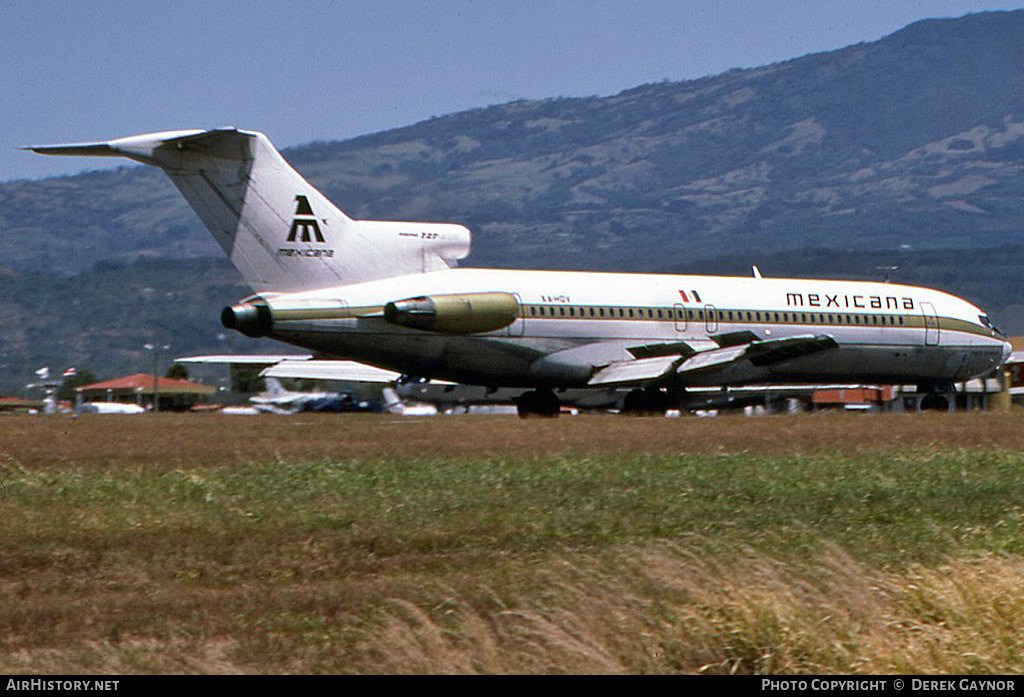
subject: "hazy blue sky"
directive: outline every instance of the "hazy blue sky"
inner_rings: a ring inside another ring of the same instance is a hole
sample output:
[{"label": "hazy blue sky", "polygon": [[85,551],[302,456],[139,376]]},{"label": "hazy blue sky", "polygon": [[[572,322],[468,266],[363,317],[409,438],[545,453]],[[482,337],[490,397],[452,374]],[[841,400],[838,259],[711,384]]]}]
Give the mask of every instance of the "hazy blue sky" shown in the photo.
[{"label": "hazy blue sky", "polygon": [[181,0],[166,2],[100,0],[0,0],[0,181],[48,176],[103,166],[107,161],[49,158],[15,150],[18,145],[106,139],[156,130],[230,126],[264,131],[280,148],[316,140],[335,140],[409,124],[433,116],[520,98],[607,95],[644,83],[695,78],[733,68],[755,66],[879,38],[917,20],[1016,7],[1024,3],[989,0],[431,0],[244,2]]}]

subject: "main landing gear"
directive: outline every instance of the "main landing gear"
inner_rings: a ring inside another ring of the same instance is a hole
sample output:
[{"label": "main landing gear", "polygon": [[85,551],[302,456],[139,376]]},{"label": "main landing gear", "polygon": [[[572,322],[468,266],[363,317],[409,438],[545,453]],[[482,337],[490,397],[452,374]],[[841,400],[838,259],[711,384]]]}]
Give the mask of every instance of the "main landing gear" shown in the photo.
[{"label": "main landing gear", "polygon": [[668,410],[677,408],[679,403],[678,395],[674,395],[668,391],[654,388],[633,389],[625,395],[621,414],[640,416],[651,415],[664,415]]},{"label": "main landing gear", "polygon": [[541,389],[524,393],[514,400],[520,418],[540,417],[545,418],[557,418],[560,412],[561,403],[557,396],[551,390]]}]

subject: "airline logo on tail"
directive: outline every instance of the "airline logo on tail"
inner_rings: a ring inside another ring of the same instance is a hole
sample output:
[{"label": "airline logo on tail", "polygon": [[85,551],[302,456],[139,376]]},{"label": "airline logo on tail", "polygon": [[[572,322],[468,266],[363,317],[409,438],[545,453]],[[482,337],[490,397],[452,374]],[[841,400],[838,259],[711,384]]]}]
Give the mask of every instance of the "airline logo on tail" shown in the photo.
[{"label": "airline logo on tail", "polygon": [[[296,212],[287,237],[287,242],[313,242],[324,243],[325,239],[321,231],[318,221],[306,196],[300,194],[295,197],[297,204]],[[290,248],[278,248],[278,256],[289,257],[324,258],[334,257],[334,249]]]},{"label": "airline logo on tail", "polygon": [[301,242],[311,242],[314,235],[317,242],[323,243],[325,241],[316,218],[306,196],[300,194],[296,196],[297,208],[287,239],[288,242],[295,242],[301,236]]}]

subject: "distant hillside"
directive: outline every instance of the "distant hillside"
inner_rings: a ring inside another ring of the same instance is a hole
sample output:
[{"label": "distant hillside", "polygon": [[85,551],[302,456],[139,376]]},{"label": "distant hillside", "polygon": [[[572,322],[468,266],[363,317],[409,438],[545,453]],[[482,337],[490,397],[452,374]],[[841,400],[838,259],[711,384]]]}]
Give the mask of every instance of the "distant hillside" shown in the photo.
[{"label": "distant hillside", "polygon": [[23,272],[0,266],[0,383],[0,394],[19,394],[41,366],[49,366],[53,376],[70,367],[90,370],[102,379],[153,369],[153,355],[143,347],[145,343],[171,344],[168,352],[162,354],[162,371],[167,369],[170,357],[201,353],[259,352],[263,351],[286,352],[291,348],[269,340],[254,341],[221,327],[219,319],[221,309],[251,292],[227,260],[222,257],[182,260],[141,260],[132,264],[105,263],[75,278],[30,272]]},{"label": "distant hillside", "polygon": [[[989,247],[1022,241],[1024,209],[1024,10],[918,22],[879,41],[698,80],[645,85],[611,97],[522,101],[460,113],[343,142],[311,144],[285,153],[294,166],[351,215],[364,218],[437,220],[464,223],[475,232],[471,265],[644,271],[676,261],[814,247],[840,249]],[[89,269],[96,261],[213,255],[219,252],[168,181],[158,171],[129,166],[117,171],[0,185],[0,262],[12,268],[70,274]],[[82,133],[82,140],[124,135]]]}]

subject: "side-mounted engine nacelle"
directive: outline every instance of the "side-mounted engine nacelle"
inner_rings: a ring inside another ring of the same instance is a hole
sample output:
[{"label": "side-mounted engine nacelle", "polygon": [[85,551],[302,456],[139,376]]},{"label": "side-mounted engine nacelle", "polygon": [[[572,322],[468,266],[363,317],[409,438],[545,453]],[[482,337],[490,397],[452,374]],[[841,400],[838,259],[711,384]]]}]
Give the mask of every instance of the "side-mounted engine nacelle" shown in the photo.
[{"label": "side-mounted engine nacelle", "polygon": [[266,303],[261,301],[253,302],[246,299],[233,306],[225,307],[221,313],[221,324],[226,328],[236,330],[245,335],[254,338],[262,337],[269,334],[273,325],[271,310]]},{"label": "side-mounted engine nacelle", "polygon": [[512,324],[518,316],[518,302],[514,294],[503,292],[487,292],[481,293],[447,294],[416,297],[387,303],[384,307],[384,318],[389,323],[421,330],[460,334],[470,334],[494,331]]}]

